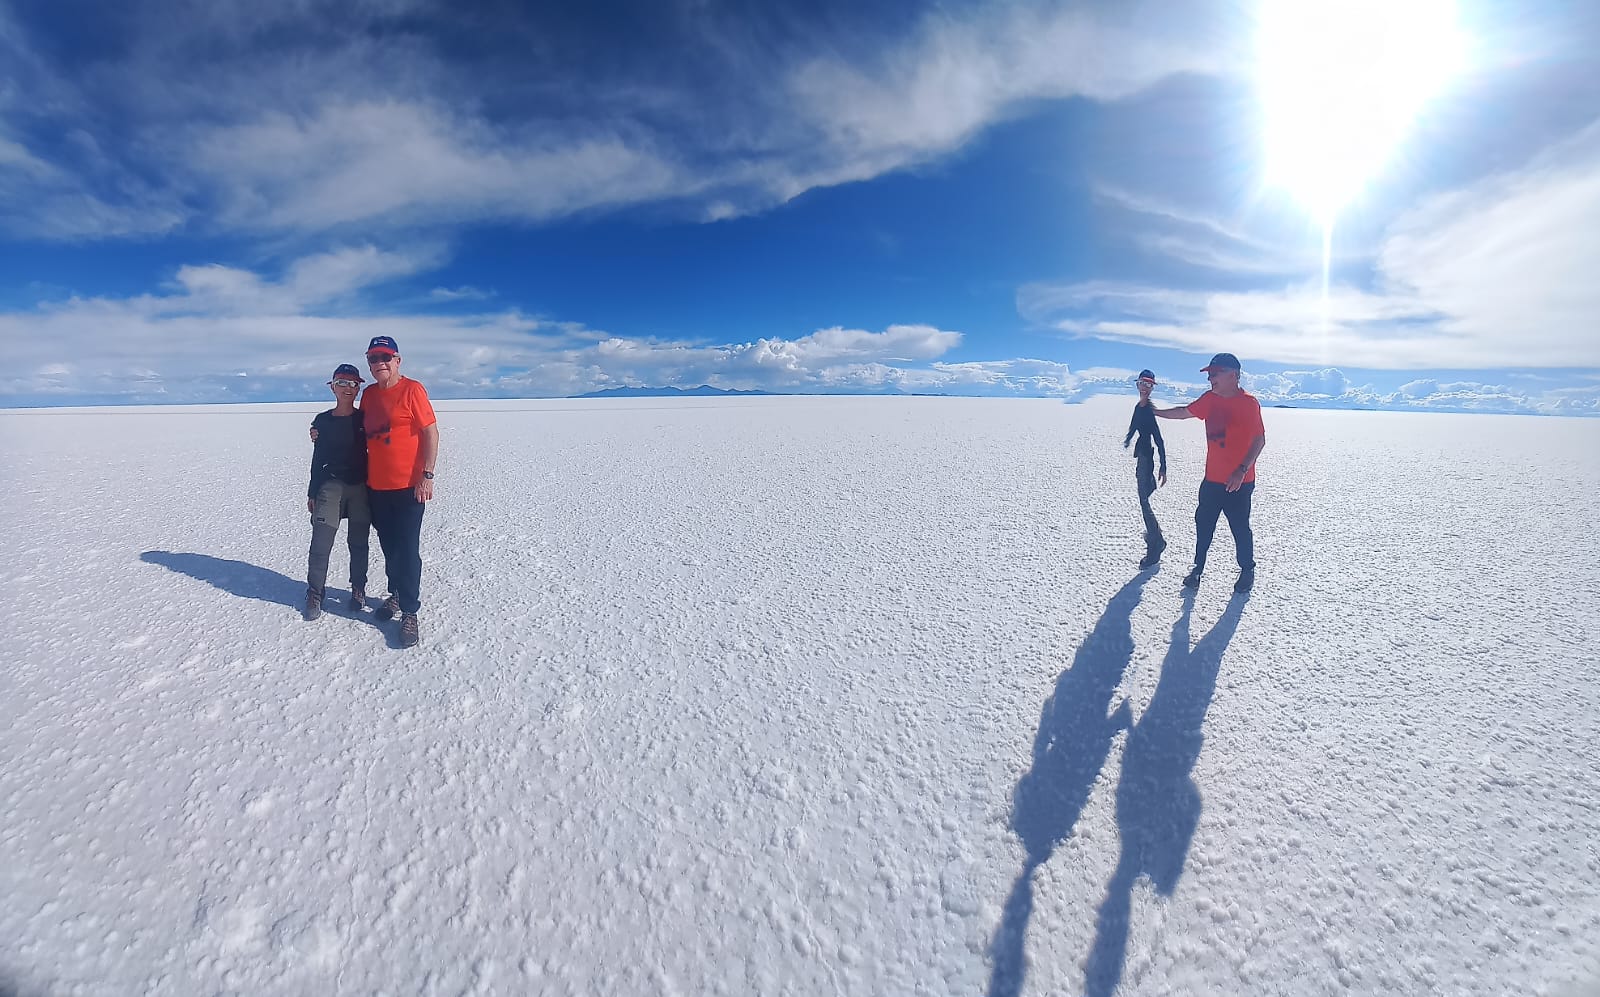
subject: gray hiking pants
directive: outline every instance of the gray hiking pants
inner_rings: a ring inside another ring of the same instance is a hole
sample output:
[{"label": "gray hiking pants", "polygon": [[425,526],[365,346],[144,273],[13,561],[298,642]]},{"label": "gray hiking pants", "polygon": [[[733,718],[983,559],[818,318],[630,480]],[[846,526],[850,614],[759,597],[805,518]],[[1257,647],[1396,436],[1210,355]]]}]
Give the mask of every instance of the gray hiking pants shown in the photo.
[{"label": "gray hiking pants", "polygon": [[366,485],[354,485],[331,479],[321,485],[315,497],[312,518],[312,537],[309,554],[307,580],[308,588],[321,592],[325,585],[331,551],[341,519],[348,519],[347,540],[350,564],[350,583],[353,588],[365,588],[369,563],[369,538],[371,521]]}]

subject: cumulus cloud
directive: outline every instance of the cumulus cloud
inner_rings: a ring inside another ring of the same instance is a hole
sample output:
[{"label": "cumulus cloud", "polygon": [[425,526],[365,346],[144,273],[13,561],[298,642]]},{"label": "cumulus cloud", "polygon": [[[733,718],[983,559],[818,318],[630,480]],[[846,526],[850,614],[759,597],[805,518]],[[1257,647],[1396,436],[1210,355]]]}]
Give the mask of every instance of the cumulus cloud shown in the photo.
[{"label": "cumulus cloud", "polygon": [[[393,312],[367,294],[388,280],[425,270],[434,253],[358,246],[292,260],[276,276],[225,266],[191,265],[180,268],[164,292],[119,298],[75,298],[22,312],[0,313],[0,405],[322,399],[329,369],[339,362],[358,362],[369,337],[388,334],[400,341],[407,372],[425,380],[437,398],[568,396],[611,387],[695,387],[818,393],[927,393],[1081,400],[1110,392],[1131,398],[1134,371],[1110,366],[1074,370],[1067,363],[1034,357],[952,362],[940,359],[963,343],[963,333],[922,324],[897,324],[878,331],[838,326],[794,336],[732,343],[626,337],[574,323],[531,317],[512,309],[445,316]],[[1266,404],[1600,415],[1600,379],[1564,387],[1415,379],[1386,394],[1354,382],[1338,367],[1245,374],[1244,384]],[[1192,375],[1162,378],[1161,397],[1180,401],[1197,397],[1206,387]]]},{"label": "cumulus cloud", "polygon": [[[75,298],[0,317],[0,404],[32,404],[47,401],[212,401],[275,397],[322,397],[327,370],[337,362],[357,360],[369,337],[383,333],[399,339],[408,372],[425,375],[441,397],[574,394],[614,386],[712,385],[782,391],[867,390],[917,382],[916,365],[942,356],[962,342],[961,333],[920,324],[892,325],[880,331],[833,327],[797,336],[728,344],[622,337],[573,323],[529,317],[514,309],[444,316],[393,312],[372,291],[387,281],[424,270],[437,258],[431,251],[381,249],[368,244],[290,261],[277,276],[221,265],[180,266],[164,292],[120,298]],[[960,385],[960,374],[928,372],[929,383]]]}]

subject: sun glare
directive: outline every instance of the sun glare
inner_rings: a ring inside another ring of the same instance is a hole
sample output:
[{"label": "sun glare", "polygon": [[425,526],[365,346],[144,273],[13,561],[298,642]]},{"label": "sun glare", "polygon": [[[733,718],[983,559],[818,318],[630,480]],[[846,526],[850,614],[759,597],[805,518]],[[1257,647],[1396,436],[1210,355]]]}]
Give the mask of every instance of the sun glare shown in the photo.
[{"label": "sun glare", "polygon": [[1465,57],[1465,38],[1457,23],[1454,0],[1261,0],[1258,41],[1259,90],[1263,116],[1267,182],[1290,193],[1329,230],[1337,214],[1385,164],[1423,106],[1460,69]]}]

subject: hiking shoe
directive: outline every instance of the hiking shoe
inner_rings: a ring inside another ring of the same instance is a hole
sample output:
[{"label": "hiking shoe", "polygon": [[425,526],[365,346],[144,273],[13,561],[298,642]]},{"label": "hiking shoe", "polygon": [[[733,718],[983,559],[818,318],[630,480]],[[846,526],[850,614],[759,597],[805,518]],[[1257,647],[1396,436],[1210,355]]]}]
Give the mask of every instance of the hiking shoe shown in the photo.
[{"label": "hiking shoe", "polygon": [[1163,540],[1155,545],[1149,547],[1146,554],[1139,563],[1139,568],[1142,570],[1155,566],[1159,561],[1167,545]]},{"label": "hiking shoe", "polygon": [[396,596],[390,595],[382,605],[376,609],[374,615],[380,620],[388,620],[400,613],[400,607]]},{"label": "hiking shoe", "polygon": [[359,586],[353,585],[347,605],[350,611],[354,612],[358,612],[364,609],[366,597],[364,590],[364,586]]},{"label": "hiking shoe", "polygon": [[1192,567],[1189,573],[1183,580],[1182,585],[1186,588],[1198,588],[1203,570],[1202,566],[1197,565]]},{"label": "hiking shoe", "polygon": [[320,617],[322,610],[322,590],[308,588],[302,614],[305,621],[313,621]]},{"label": "hiking shoe", "polygon": [[1247,569],[1242,570],[1234,586],[1234,591],[1237,593],[1249,592],[1253,587],[1254,579],[1254,569]]},{"label": "hiking shoe", "polygon": [[419,642],[420,636],[418,619],[415,613],[406,613],[401,617],[400,638],[400,643],[403,648],[413,647]]}]

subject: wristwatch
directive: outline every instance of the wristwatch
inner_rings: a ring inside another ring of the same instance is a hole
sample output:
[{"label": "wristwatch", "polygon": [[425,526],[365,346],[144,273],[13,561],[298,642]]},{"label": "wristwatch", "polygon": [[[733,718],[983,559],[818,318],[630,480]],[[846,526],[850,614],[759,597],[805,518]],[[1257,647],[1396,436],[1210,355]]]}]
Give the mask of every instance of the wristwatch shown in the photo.
[{"label": "wristwatch", "polygon": [[434,474],[432,471],[428,471],[424,470],[422,474],[423,479],[432,481],[434,478]]}]

